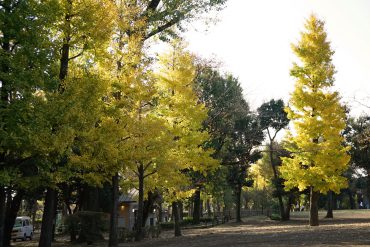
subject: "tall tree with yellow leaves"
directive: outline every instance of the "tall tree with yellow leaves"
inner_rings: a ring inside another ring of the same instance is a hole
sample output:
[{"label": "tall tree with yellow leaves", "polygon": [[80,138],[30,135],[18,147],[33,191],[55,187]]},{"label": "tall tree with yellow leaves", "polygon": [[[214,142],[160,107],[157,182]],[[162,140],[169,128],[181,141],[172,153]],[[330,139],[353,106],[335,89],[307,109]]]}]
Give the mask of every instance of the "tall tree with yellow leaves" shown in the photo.
[{"label": "tall tree with yellow leaves", "polygon": [[348,185],[346,179],[342,174],[346,170],[349,159],[348,148],[343,146],[343,137],[341,133],[345,127],[345,112],[339,101],[339,94],[333,91],[335,69],[332,63],[332,55],[334,54],[327,39],[327,35],[324,26],[324,22],[318,19],[315,15],[311,15],[305,25],[305,31],[301,33],[301,39],[296,45],[292,45],[292,49],[299,59],[300,63],[294,63],[290,73],[296,80],[295,89],[292,94],[287,110],[288,116],[294,126],[294,132],[288,134],[287,138],[289,143],[288,150],[292,153],[291,157],[283,158],[283,163],[280,172],[285,181],[286,190],[297,186],[301,191],[310,188],[310,218],[309,223],[312,227],[319,225],[318,216],[318,201],[320,193],[326,193],[330,190],[337,193]]},{"label": "tall tree with yellow leaves", "polygon": [[195,91],[195,85],[194,80],[195,74],[194,57],[189,52],[185,51],[185,46],[180,42],[176,41],[172,43],[172,51],[160,57],[161,70],[158,76],[158,90],[160,93],[160,100],[161,104],[160,109],[161,115],[165,116],[168,126],[168,132],[171,137],[171,147],[168,151],[166,170],[162,169],[162,172],[158,174],[159,178],[158,183],[162,180],[168,181],[162,188],[166,191],[171,202],[174,214],[175,224],[175,236],[181,236],[178,215],[178,202],[186,197],[190,197],[193,193],[191,189],[191,180],[186,171],[194,171],[204,174],[208,171],[212,170],[218,166],[218,161],[211,157],[215,150],[204,148],[205,142],[209,141],[210,136],[206,130],[203,130],[203,123],[207,117],[207,109],[203,103],[201,103]]}]

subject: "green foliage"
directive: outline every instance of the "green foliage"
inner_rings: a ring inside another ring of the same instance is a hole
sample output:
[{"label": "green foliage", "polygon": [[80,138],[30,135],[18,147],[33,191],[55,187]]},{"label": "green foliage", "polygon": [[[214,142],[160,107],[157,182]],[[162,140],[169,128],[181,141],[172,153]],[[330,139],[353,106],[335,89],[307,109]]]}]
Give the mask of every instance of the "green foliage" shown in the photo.
[{"label": "green foliage", "polygon": [[345,132],[346,141],[349,146],[351,146],[350,155],[351,153],[351,162],[354,166],[362,168],[368,171],[370,168],[370,116],[361,116],[357,119],[351,119],[353,118],[348,119],[347,128]]},{"label": "green foliage", "polygon": [[48,10],[55,10],[57,6],[54,1],[44,1],[40,3],[36,1],[26,1],[22,2],[12,1],[4,1],[0,10],[0,30],[1,34],[0,65],[1,96],[0,107],[0,174],[1,179],[0,184],[7,186],[11,184],[20,187],[36,186],[32,179],[40,180],[36,177],[38,164],[42,164],[46,161],[38,153],[33,138],[39,131],[35,125],[37,114],[37,106],[41,100],[42,90],[55,84],[55,59],[56,55],[53,44],[49,39],[51,34],[50,28],[55,18]]},{"label": "green foliage", "polygon": [[[282,99],[276,100],[273,99],[268,102],[264,103],[257,109],[259,121],[260,125],[262,129],[267,131],[269,137],[272,141],[275,139],[276,135],[279,131],[287,126],[289,122],[289,119],[287,118],[287,114],[284,110],[284,103]],[[268,128],[271,128],[275,130],[275,132],[270,133],[271,130]]]},{"label": "green foliage", "polygon": [[96,240],[100,240],[101,235],[99,234],[102,232],[107,232],[109,228],[109,219],[108,215],[104,213],[86,211],[82,211],[72,215],[68,215],[65,219],[65,223],[68,232],[76,232],[80,240],[84,241],[85,239],[93,241]]}]

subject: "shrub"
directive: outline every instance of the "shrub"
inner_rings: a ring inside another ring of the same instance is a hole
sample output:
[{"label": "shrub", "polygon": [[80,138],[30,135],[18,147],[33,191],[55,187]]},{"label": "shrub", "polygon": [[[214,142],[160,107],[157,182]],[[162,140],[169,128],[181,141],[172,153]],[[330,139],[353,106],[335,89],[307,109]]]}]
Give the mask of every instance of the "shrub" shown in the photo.
[{"label": "shrub", "polygon": [[99,212],[87,211],[81,211],[77,213],[66,217],[65,222],[67,231],[73,235],[78,235],[78,241],[81,242],[91,241],[102,240],[103,238],[102,232],[108,231],[109,227],[109,218],[107,214]]}]

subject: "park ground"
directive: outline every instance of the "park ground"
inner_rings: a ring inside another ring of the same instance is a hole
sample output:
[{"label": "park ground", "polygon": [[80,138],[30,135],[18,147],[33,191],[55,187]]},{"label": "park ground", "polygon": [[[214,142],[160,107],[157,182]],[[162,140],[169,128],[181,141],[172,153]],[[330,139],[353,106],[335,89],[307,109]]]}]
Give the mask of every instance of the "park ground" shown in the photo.
[{"label": "park ground", "polygon": [[[203,229],[184,229],[182,237],[173,237],[172,231],[166,231],[161,234],[160,238],[156,239],[148,239],[141,242],[123,243],[119,247],[126,247],[130,246],[135,247],[194,247],[198,246],[205,247],[226,246],[224,247],[259,246],[370,246],[370,210],[338,210],[334,212],[334,219],[324,219],[325,212],[320,212],[320,226],[316,227],[308,227],[308,212],[300,212],[292,213],[292,220],[285,222],[271,220],[262,216],[258,217],[244,218],[242,223],[238,223],[232,222],[214,227]],[[52,246],[59,247],[81,247],[87,245],[70,245],[61,239]],[[37,246],[36,240],[31,242],[18,242],[13,245],[17,246]],[[106,242],[93,244],[98,247],[108,246]]]}]

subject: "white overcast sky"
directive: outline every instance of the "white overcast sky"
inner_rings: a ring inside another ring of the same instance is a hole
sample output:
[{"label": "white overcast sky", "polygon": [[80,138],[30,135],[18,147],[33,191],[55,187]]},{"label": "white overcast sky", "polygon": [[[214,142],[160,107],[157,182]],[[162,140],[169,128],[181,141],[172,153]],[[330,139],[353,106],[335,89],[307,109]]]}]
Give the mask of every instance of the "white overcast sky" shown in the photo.
[{"label": "white overcast sky", "polygon": [[260,104],[273,98],[282,98],[287,102],[294,87],[294,79],[289,76],[289,71],[295,58],[291,50],[290,44],[298,40],[306,18],[313,12],[325,21],[329,39],[335,52],[333,62],[337,69],[335,89],[340,92],[344,102],[349,103],[352,108],[351,115],[357,116],[364,112],[369,114],[370,110],[355,101],[370,106],[370,0],[229,0],[225,9],[216,15],[219,21],[206,27],[198,22],[191,23],[185,36],[189,44],[189,49],[202,57],[215,57],[223,62],[223,69],[238,77],[243,88],[246,100],[250,103],[252,109],[256,109]]}]

